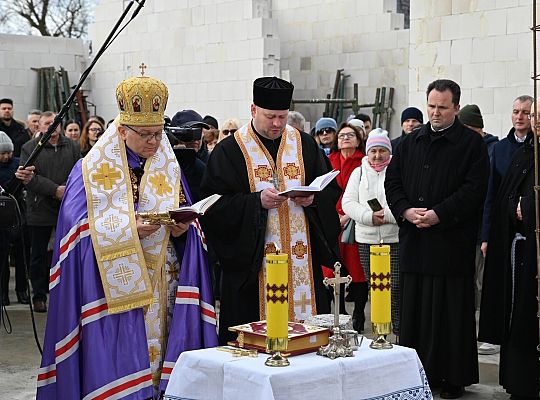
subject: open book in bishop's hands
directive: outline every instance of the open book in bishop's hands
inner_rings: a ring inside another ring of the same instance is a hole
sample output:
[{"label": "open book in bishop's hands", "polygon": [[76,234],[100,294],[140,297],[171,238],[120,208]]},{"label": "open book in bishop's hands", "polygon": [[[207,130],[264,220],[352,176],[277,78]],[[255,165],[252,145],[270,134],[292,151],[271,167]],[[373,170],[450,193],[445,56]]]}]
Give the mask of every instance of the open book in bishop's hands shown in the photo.
[{"label": "open book in bishop's hands", "polygon": [[339,170],[333,170],[329,172],[314,179],[312,183],[308,186],[298,186],[285,190],[277,194],[291,198],[298,197],[306,197],[323,190],[340,172]]},{"label": "open book in bishop's hands", "polygon": [[139,212],[138,214],[145,224],[169,225],[173,225],[180,222],[183,223],[188,223],[201,216],[213,205],[222,196],[218,194],[214,194],[190,206],[184,206],[164,212],[157,213],[149,212]]}]

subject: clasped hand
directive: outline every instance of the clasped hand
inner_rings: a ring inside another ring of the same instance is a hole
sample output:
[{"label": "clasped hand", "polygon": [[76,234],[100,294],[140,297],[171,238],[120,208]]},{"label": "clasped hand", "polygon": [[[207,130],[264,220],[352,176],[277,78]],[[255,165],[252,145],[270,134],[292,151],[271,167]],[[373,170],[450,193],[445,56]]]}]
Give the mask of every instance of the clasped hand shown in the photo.
[{"label": "clasped hand", "polygon": [[[161,227],[157,224],[145,224],[141,218],[137,214],[136,218],[136,222],[137,230],[138,234],[141,239],[145,238],[149,236],[155,232]],[[179,237],[187,231],[189,227],[190,222],[183,223],[179,222],[174,225],[169,226],[169,228],[173,237]]]},{"label": "clasped hand", "polygon": [[410,222],[415,225],[419,228],[428,228],[435,225],[439,223],[440,221],[436,213],[432,209],[428,210],[427,208],[408,208],[403,213],[403,217]]},{"label": "clasped hand", "polygon": [[[279,193],[275,188],[271,187],[263,190],[261,192],[260,198],[262,207],[266,209],[276,209],[280,207],[288,198],[284,196],[277,194]],[[290,199],[297,205],[303,207],[307,207],[312,204],[314,199],[314,194],[309,196],[295,197]]]}]

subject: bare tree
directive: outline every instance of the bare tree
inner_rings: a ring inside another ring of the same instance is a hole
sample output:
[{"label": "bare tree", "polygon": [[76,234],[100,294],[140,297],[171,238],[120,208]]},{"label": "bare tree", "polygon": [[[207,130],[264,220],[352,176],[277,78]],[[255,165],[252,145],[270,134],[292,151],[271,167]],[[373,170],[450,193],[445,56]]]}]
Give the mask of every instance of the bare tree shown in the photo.
[{"label": "bare tree", "polygon": [[12,0],[0,5],[0,23],[4,26],[3,31],[6,33],[32,33],[36,32],[44,36],[67,37],[78,38],[86,36],[88,25],[90,21],[90,3],[94,4],[92,0]]}]

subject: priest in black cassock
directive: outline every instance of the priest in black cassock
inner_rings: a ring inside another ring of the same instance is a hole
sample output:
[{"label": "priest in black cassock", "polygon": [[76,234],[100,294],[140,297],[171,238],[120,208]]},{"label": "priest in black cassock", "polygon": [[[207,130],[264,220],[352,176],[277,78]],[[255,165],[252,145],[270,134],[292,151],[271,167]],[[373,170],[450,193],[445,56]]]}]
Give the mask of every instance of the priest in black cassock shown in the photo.
[{"label": "priest in black cassock", "polygon": [[329,312],[324,290],[321,264],[333,265],[339,254],[337,240],[340,228],[335,206],[340,192],[335,181],[315,195],[290,199],[278,193],[286,189],[311,183],[316,177],[328,172],[328,165],[313,138],[288,125],[287,118],[294,88],[291,83],[275,77],[263,77],[255,80],[253,88],[252,120],[230,136],[218,143],[211,154],[201,186],[201,195],[205,197],[218,192],[222,197],[201,220],[206,237],[214,248],[222,267],[219,337],[221,343],[235,339],[235,335],[227,330],[231,326],[265,319],[266,293],[265,254],[276,251],[276,247],[289,255],[289,321],[302,321],[312,315]]},{"label": "priest in black cassock", "polygon": [[399,236],[400,249],[399,254],[401,297],[400,307],[401,313],[400,344],[416,349],[432,387],[441,387],[440,398],[449,399],[461,397],[464,392],[464,387],[478,382],[478,361],[476,336],[474,282],[476,237],[486,190],[489,170],[488,152],[480,136],[460,123],[457,117],[461,92],[458,84],[450,80],[436,80],[429,85],[427,91],[427,112],[430,122],[406,136],[401,143],[387,168],[385,183],[387,202],[400,227]]},{"label": "priest in black cassock", "polygon": [[[482,341],[501,345],[499,375],[499,382],[511,396],[512,400],[538,399],[540,395],[540,370],[539,353],[537,349],[539,342],[538,301],[536,297],[538,288],[535,229],[534,163],[533,134],[529,133],[523,145],[514,154],[508,170],[497,194],[492,216],[484,275],[478,338]],[[539,136],[538,122],[538,111],[533,104],[531,112],[532,127]]]}]

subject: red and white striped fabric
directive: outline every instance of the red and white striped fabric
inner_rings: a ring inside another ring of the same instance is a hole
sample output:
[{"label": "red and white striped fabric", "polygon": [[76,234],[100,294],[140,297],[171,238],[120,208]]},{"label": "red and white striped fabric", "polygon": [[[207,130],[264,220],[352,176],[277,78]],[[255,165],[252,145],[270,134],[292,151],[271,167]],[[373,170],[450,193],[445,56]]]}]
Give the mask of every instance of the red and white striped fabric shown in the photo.
[{"label": "red and white striped fabric", "polygon": [[205,251],[208,251],[207,246],[206,239],[204,235],[204,233],[201,226],[200,227],[199,219],[195,219],[192,223],[193,226],[195,227],[197,234],[201,241],[203,247]]},{"label": "red and white striped fabric", "polygon": [[215,310],[214,306],[201,300],[200,295],[199,288],[192,286],[185,286],[179,285],[177,291],[175,303],[178,304],[187,304],[199,306],[201,310],[201,319],[206,322],[215,325],[217,324]]},{"label": "red and white striped fabric", "polygon": [[84,397],[83,400],[113,400],[120,399],[128,395],[136,392],[144,388],[152,385],[152,377],[150,368],[131,374],[116,380],[100,388],[95,390]]},{"label": "red and white striped fabric", "polygon": [[37,387],[40,387],[48,385],[56,382],[56,364],[53,364],[48,366],[40,368],[38,372],[37,383]]},{"label": "red and white striped fabric", "polygon": [[55,345],[55,363],[58,364],[66,359],[76,352],[79,347],[80,332],[81,330],[80,325],[79,325],[64,338]]},{"label": "red and white striped fabric", "polygon": [[85,305],[81,308],[81,325],[83,326],[91,322],[96,321],[105,316],[108,315],[108,306],[104,297],[95,301],[89,303]]},{"label": "red and white striped fabric", "polygon": [[59,254],[58,262],[50,269],[49,286],[49,290],[52,290],[60,281],[61,263],[68,255],[71,250],[78,244],[81,239],[90,235],[90,232],[87,218],[81,220],[74,226],[68,232],[60,241]]},{"label": "red and white striped fabric", "polygon": [[169,379],[175,364],[174,362],[166,361],[163,364],[161,378],[163,380],[167,380]]}]

